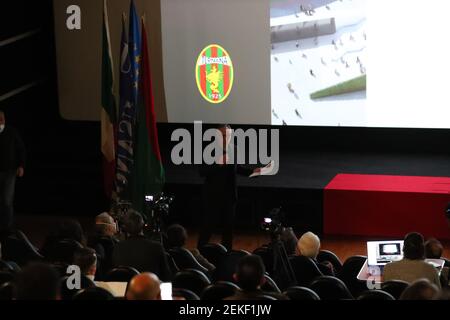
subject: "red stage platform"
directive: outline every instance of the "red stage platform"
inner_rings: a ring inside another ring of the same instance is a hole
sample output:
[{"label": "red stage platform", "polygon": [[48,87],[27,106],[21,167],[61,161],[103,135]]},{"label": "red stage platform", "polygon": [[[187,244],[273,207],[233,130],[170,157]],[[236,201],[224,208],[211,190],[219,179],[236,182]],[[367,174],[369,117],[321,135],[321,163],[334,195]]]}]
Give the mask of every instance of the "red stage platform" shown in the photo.
[{"label": "red stage platform", "polygon": [[386,237],[402,239],[406,233],[413,231],[421,232],[425,237],[435,237],[439,239],[450,239],[450,228],[447,223],[444,213],[446,206],[450,201],[450,178],[434,177],[398,176],[374,175],[338,174],[326,187],[324,193],[324,234],[329,235],[349,235],[373,237]]}]

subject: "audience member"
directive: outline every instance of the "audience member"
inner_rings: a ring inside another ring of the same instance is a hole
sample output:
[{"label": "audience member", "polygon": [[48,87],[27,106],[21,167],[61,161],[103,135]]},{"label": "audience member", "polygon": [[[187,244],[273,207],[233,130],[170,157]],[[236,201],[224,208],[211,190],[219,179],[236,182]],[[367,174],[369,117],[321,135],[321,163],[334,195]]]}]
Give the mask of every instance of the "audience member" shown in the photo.
[{"label": "audience member", "polygon": [[48,265],[40,263],[33,263],[22,269],[17,278],[17,294],[16,298],[19,300],[60,300],[60,281],[58,272],[52,267]]},{"label": "audience member", "polygon": [[403,249],[404,256],[402,260],[389,263],[384,267],[383,276],[384,281],[395,280],[402,280],[411,283],[418,279],[425,278],[440,288],[441,286],[438,273],[434,266],[424,261],[425,252],[425,248],[423,236],[421,234],[413,232],[406,235]]},{"label": "audience member", "polygon": [[130,282],[127,289],[126,296],[126,300],[161,300],[160,281],[156,275],[152,273],[142,273],[135,276]]},{"label": "audience member", "polygon": [[119,241],[116,237],[118,231],[116,223],[113,217],[106,212],[96,216],[95,221],[94,233],[89,237],[88,242],[88,246],[92,248],[96,251],[98,259],[98,274],[102,275],[112,268],[113,263],[112,262],[113,251],[115,246]]},{"label": "audience member", "polygon": [[[169,248],[184,248],[188,237],[186,229],[182,226],[178,224],[175,224],[170,226],[167,230],[167,240]],[[215,266],[209,262],[206,258],[201,255],[198,249],[189,250],[200,264],[211,272],[215,270]]]},{"label": "audience member", "polygon": [[429,238],[425,243],[425,258],[432,259],[439,259],[442,257],[443,251],[443,247],[440,241],[434,238]]},{"label": "audience member", "polygon": [[142,215],[135,211],[129,211],[125,219],[124,227],[127,234],[127,239],[120,242],[114,247],[113,256],[113,266],[128,266],[133,267],[142,272],[150,272],[155,273],[158,277],[164,281],[170,281],[171,277],[171,273],[163,247],[160,243],[150,240],[145,237],[143,232],[144,222]]},{"label": "audience member", "polygon": [[408,287],[404,291],[400,297],[400,300],[431,300],[439,293],[439,289],[436,285],[432,283],[427,279],[420,279],[415,281]]},{"label": "audience member", "polygon": [[317,257],[319,253],[321,245],[320,240],[318,236],[311,232],[305,232],[302,236],[297,243],[297,252],[298,254],[309,258],[313,260],[316,264],[320,271],[325,275],[334,276],[334,272],[332,264],[326,261],[322,263],[317,262]]},{"label": "audience member", "polygon": [[79,266],[82,274],[92,281],[94,281],[96,273],[97,267],[97,258],[95,250],[86,247],[81,249],[77,250],[74,255],[74,265]]},{"label": "audience member", "polygon": [[[241,289],[235,295],[225,299],[226,300],[253,300],[258,299],[259,296],[269,294],[261,289],[266,281],[265,276],[265,268],[261,257],[254,255],[248,255],[239,260],[237,265],[236,272],[233,277],[235,281]],[[273,297],[285,301],[286,297],[280,294],[269,293]]]}]

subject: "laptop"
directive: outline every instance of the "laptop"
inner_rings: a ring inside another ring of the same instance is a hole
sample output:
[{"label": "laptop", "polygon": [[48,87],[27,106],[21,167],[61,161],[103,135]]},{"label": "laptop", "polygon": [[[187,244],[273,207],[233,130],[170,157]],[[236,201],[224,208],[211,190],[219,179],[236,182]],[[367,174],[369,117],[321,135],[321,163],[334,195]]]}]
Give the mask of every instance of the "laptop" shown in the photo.
[{"label": "laptop", "polygon": [[382,268],[388,263],[401,260],[403,257],[403,240],[392,240],[388,241],[367,241],[367,254],[368,258],[367,262],[369,267],[378,267]]}]

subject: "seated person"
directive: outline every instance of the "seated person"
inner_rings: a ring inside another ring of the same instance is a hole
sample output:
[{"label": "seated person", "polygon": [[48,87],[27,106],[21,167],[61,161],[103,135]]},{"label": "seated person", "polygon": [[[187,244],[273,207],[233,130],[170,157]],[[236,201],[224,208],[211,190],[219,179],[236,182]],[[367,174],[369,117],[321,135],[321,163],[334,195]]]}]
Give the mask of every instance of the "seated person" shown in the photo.
[{"label": "seated person", "polygon": [[99,268],[98,273],[101,275],[105,273],[112,268],[112,256],[114,247],[118,242],[116,235],[118,231],[114,218],[106,212],[105,212],[95,217],[95,224],[94,233],[89,237],[88,242],[88,246],[92,248],[96,251],[99,261]]},{"label": "seated person", "polygon": [[311,232],[305,232],[302,236],[297,243],[297,254],[303,256],[308,257],[314,261],[321,272],[325,275],[334,276],[334,272],[333,267],[331,263],[326,261],[320,263],[316,260],[320,250],[321,244],[320,240],[318,236]]},{"label": "seated person", "polygon": [[409,287],[407,287],[401,295],[399,300],[432,300],[436,297],[439,292],[439,288],[434,284],[430,283],[430,281],[426,279],[415,280]]},{"label": "seated person", "polygon": [[438,272],[435,267],[424,261],[425,252],[425,248],[423,236],[421,234],[413,232],[406,235],[403,249],[404,256],[402,260],[389,263],[385,265],[383,272],[383,281],[398,280],[402,280],[411,283],[422,278],[428,279],[432,283],[441,288]]},{"label": "seated person", "polygon": [[124,228],[128,239],[119,242],[114,248],[113,253],[113,266],[128,266],[136,268],[139,272],[151,272],[156,274],[163,281],[170,281],[172,276],[167,260],[163,246],[159,243],[148,239],[144,236],[143,230],[144,226],[144,221],[142,215],[136,211],[130,210],[125,217]]},{"label": "seated person", "polygon": [[130,282],[127,288],[126,297],[127,300],[161,300],[160,280],[155,274],[151,273],[141,273],[141,274],[134,276]]},{"label": "seated person", "polygon": [[237,292],[235,295],[227,298],[224,300],[254,300],[263,295],[269,295],[280,300],[286,300],[287,298],[282,294],[263,292],[260,287],[263,286],[266,280],[264,276],[265,272],[265,268],[262,259],[256,255],[248,255],[239,260],[234,276],[234,280],[241,289],[241,291]]},{"label": "seated person", "polygon": [[446,287],[449,281],[449,273],[450,261],[442,257],[443,251],[443,247],[440,241],[434,238],[429,238],[425,243],[425,258],[430,259],[444,259],[445,261],[444,267],[441,272],[441,284]]},{"label": "seated person", "polygon": [[82,274],[87,278],[93,282],[95,278],[97,267],[97,258],[95,250],[86,247],[81,249],[77,250],[74,255],[74,261],[73,263],[79,267]]},{"label": "seated person", "polygon": [[[167,230],[167,240],[169,248],[184,248],[188,236],[186,231],[184,227],[178,224],[175,224],[170,226]],[[215,270],[215,266],[208,261],[205,257],[203,257],[197,249],[192,249],[190,251],[196,259],[200,265],[201,265],[211,272]]]}]

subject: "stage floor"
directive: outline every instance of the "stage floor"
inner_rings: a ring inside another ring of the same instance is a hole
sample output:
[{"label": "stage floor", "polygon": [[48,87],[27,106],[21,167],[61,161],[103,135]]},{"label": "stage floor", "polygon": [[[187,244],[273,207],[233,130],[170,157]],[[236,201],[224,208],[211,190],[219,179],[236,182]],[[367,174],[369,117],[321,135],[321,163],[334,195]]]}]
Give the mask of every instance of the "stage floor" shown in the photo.
[{"label": "stage floor", "polygon": [[[277,175],[260,177],[253,179],[248,179],[244,177],[239,177],[238,186],[251,187],[307,189],[323,189],[338,173],[395,175],[412,176],[450,177],[450,155],[436,154],[423,154],[367,153],[333,152],[303,151],[293,152],[281,153],[279,171]],[[194,166],[177,166],[170,164],[166,164],[166,176],[168,184],[201,184],[202,180]]]}]

